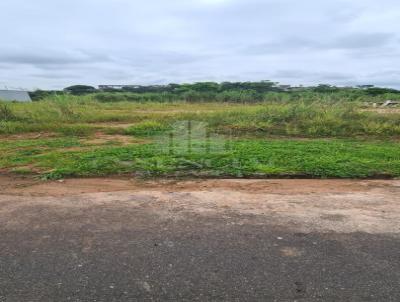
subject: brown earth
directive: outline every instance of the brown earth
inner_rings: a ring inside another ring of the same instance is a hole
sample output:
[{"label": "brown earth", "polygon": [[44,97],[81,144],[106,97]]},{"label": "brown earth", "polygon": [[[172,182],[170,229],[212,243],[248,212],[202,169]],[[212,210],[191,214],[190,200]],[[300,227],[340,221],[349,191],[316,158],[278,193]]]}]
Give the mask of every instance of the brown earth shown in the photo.
[{"label": "brown earth", "polygon": [[[148,181],[125,178],[104,178],[70,179],[59,181],[44,182],[30,178],[18,178],[7,176],[0,176],[0,207],[11,198],[17,202],[1,208],[0,217],[16,211],[20,207],[44,206],[68,211],[74,209],[101,206],[131,208],[142,207],[160,216],[160,220],[167,219],[180,219],[188,213],[199,215],[230,215],[234,213],[241,215],[251,215],[255,218],[250,222],[255,224],[268,222],[275,225],[290,226],[303,231],[336,231],[340,232],[395,233],[400,232],[400,180],[282,180],[156,180]],[[143,200],[143,202],[129,202],[132,197]]]},{"label": "brown earth", "polygon": [[32,133],[25,133],[9,135],[0,135],[0,138],[3,139],[10,141],[25,140],[40,139],[53,138],[57,137],[57,133],[41,132],[34,132]]},{"label": "brown earth", "polygon": [[95,134],[94,138],[90,138],[82,139],[82,142],[86,144],[93,145],[104,145],[111,142],[115,142],[121,145],[140,144],[146,143],[149,141],[142,139],[138,139],[131,136],[126,135],[114,134],[106,134],[99,132]]},{"label": "brown earth", "polygon": [[55,196],[73,195],[85,193],[128,191],[150,190],[155,189],[161,191],[209,191],[213,189],[241,191],[251,194],[262,193],[291,195],[296,194],[350,193],[392,189],[400,186],[400,180],[370,180],[324,179],[273,179],[269,180],[225,179],[211,179],[203,180],[199,179],[187,180],[144,180],[126,177],[93,178],[73,179],[68,179],[56,181],[43,181],[30,177],[21,177],[9,175],[0,175],[0,194],[20,195]]}]

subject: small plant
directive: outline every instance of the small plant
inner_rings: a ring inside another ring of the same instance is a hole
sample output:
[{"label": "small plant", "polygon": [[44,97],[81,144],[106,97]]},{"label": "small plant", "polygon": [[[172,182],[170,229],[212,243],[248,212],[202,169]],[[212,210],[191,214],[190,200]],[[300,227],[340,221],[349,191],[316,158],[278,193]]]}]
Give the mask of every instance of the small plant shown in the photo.
[{"label": "small plant", "polygon": [[125,134],[129,135],[146,136],[150,136],[158,134],[163,132],[169,129],[170,128],[166,125],[162,123],[154,121],[145,121],[130,127],[125,130]]},{"label": "small plant", "polygon": [[0,121],[12,121],[17,119],[15,114],[13,112],[9,106],[10,105],[4,104],[0,104]]},{"label": "small plant", "polygon": [[83,137],[93,134],[94,130],[96,130],[92,127],[87,125],[82,125],[76,124],[78,125],[64,125],[57,128],[56,131],[64,135],[64,136]]},{"label": "small plant", "polygon": [[23,175],[29,175],[35,173],[28,167],[17,167],[11,170],[11,171],[16,174]]}]

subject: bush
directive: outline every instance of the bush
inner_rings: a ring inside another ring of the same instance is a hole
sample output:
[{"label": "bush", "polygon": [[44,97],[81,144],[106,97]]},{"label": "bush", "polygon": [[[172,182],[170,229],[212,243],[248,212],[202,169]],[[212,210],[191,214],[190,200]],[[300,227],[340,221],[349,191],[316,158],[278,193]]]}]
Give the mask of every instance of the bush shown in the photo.
[{"label": "bush", "polygon": [[93,127],[85,125],[81,125],[77,124],[79,125],[64,125],[57,128],[56,131],[66,136],[72,136],[83,137],[88,136],[94,133],[95,129]]},{"label": "bush", "polygon": [[222,102],[246,103],[254,103],[259,102],[263,100],[263,95],[253,90],[248,90],[246,91],[225,91],[221,93],[220,93],[216,96],[216,100]]},{"label": "bush", "polygon": [[73,85],[75,86],[71,86],[64,89],[65,92],[70,93],[74,95],[82,95],[96,92],[96,88],[92,87],[93,86],[81,85]]},{"label": "bush", "polygon": [[125,134],[129,135],[146,136],[155,135],[163,132],[169,129],[169,127],[165,124],[159,122],[153,121],[145,121],[125,129]]},{"label": "bush", "polygon": [[16,115],[13,113],[12,109],[8,105],[4,103],[0,103],[0,121],[12,121],[17,119]]}]

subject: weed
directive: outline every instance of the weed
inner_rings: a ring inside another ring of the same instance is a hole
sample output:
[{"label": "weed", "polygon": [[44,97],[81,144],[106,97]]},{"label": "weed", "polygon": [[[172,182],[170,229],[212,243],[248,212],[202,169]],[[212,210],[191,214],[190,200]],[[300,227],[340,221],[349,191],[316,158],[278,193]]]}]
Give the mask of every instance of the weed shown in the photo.
[{"label": "weed", "polygon": [[[32,167],[47,179],[77,176],[88,176],[133,173],[146,176],[179,175],[246,177],[279,177],[283,176],[324,177],[373,177],[379,175],[400,177],[400,143],[396,142],[400,135],[400,113],[384,114],[362,111],[355,99],[343,99],[341,94],[326,95],[306,93],[289,95],[269,93],[263,96],[262,100],[245,106],[242,102],[250,102],[253,92],[247,91],[241,94],[226,92],[220,95],[220,102],[189,103],[175,100],[165,101],[170,96],[157,94],[163,102],[154,102],[155,95],[142,95],[140,100],[134,100],[137,96],[128,93],[121,99],[110,102],[105,96],[100,100],[98,95],[77,96],[65,95],[50,96],[40,102],[0,104],[0,169],[17,173],[29,173],[26,167]],[[94,136],[97,131],[111,135],[122,134],[143,137],[145,144],[117,146],[111,139],[97,146],[85,145],[80,137]],[[189,138],[178,133],[165,133],[183,121],[198,121],[203,127],[202,137]],[[46,139],[9,139],[7,135],[34,132],[51,132],[59,137]],[[205,94],[197,92],[189,97],[208,99]],[[133,125],[126,129],[117,123]],[[277,136],[280,140],[266,140]],[[308,140],[297,140],[298,136]],[[234,103],[230,102],[233,98],[237,98]]]},{"label": "weed", "polygon": [[127,135],[144,136],[151,136],[159,134],[160,134],[170,128],[165,124],[155,121],[145,121],[140,123],[139,123],[126,129],[125,129],[124,133]]},{"label": "weed", "polygon": [[0,103],[0,121],[9,121],[16,120],[16,117],[12,110],[10,106],[4,103]]}]

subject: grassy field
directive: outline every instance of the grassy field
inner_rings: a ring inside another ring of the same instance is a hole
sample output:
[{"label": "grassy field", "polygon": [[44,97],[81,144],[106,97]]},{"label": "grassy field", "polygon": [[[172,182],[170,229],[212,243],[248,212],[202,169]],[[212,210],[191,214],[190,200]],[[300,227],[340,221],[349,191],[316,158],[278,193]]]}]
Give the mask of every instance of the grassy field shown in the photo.
[{"label": "grassy field", "polygon": [[245,104],[225,102],[190,103],[181,101],[165,102],[98,101],[94,96],[59,96],[28,104],[16,103],[0,103],[0,172],[36,175],[48,179],[82,176],[100,176],[120,174],[132,174],[140,176],[191,176],[214,177],[310,177],[323,178],[328,177],[351,178],[380,177],[400,177],[400,112],[364,110],[360,102],[337,101],[329,102],[303,99],[295,101],[274,100]]}]

